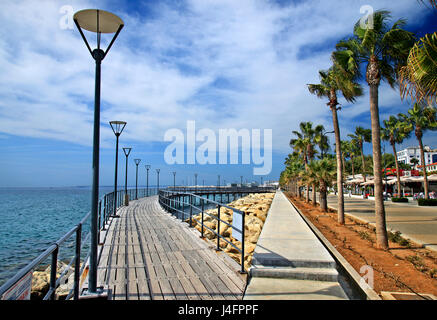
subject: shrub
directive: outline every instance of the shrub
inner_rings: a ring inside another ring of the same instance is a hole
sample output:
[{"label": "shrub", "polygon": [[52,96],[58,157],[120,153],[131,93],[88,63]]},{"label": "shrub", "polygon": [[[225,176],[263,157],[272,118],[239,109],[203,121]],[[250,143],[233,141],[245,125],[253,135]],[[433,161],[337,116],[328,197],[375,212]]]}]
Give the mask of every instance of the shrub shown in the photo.
[{"label": "shrub", "polygon": [[404,203],[409,202],[408,198],[392,198],[392,202]]},{"label": "shrub", "polygon": [[410,241],[406,239],[401,236],[401,232],[397,231],[394,233],[393,233],[389,231],[387,232],[388,236],[388,239],[393,242],[400,244],[402,246],[410,247],[411,246]]},{"label": "shrub", "polygon": [[418,199],[418,205],[421,206],[437,206],[437,199]]}]

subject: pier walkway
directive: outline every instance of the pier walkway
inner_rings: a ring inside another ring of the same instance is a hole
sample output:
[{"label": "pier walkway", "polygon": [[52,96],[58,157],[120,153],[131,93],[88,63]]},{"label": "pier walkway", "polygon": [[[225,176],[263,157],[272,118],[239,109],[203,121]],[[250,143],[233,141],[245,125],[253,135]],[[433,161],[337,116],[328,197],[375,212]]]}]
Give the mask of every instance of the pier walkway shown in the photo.
[{"label": "pier walkway", "polygon": [[219,299],[242,300],[246,284],[246,277],[238,272],[240,266],[224,253],[214,251],[214,246],[199,237],[197,230],[189,228],[188,224],[182,222],[164,211],[159,204],[157,195],[130,202],[129,206],[120,208],[117,213],[121,217],[112,219],[106,233],[100,236],[104,242],[100,251],[98,269],[98,286],[106,286],[109,290],[109,299],[120,300],[166,300],[183,299],[198,300]]}]

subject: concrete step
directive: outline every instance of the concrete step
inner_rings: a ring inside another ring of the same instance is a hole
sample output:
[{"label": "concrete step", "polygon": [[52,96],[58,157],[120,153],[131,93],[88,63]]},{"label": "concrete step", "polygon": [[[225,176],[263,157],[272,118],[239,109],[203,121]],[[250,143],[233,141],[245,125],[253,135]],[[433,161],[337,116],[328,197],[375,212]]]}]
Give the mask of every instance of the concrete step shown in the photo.
[{"label": "concrete step", "polygon": [[321,281],[338,282],[338,273],[336,269],[332,268],[307,268],[301,267],[297,268],[287,267],[253,267],[250,271],[251,277],[276,278],[287,279],[306,280]]},{"label": "concrete step", "polygon": [[338,282],[318,281],[305,280],[287,279],[269,278],[253,277],[250,281],[245,293],[243,300],[348,300],[348,297]]},{"label": "concrete step", "polygon": [[262,254],[254,253],[252,265],[256,267],[260,266],[269,267],[282,267],[305,268],[336,268],[336,264],[333,259],[323,260],[302,260],[292,259],[294,260],[287,259],[278,255],[266,254]]}]

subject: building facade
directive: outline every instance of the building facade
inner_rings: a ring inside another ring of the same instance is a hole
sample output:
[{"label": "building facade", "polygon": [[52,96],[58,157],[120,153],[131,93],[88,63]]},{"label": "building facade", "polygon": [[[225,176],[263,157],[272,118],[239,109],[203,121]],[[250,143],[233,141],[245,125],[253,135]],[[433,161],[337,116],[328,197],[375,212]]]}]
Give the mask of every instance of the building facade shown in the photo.
[{"label": "building facade", "polygon": [[[420,153],[420,149],[418,146],[410,147],[409,147],[403,150],[397,152],[398,162],[403,163],[408,165],[412,165],[414,164],[410,161],[414,158],[418,160],[418,165],[423,165]],[[429,165],[437,162],[437,149],[432,149],[428,146],[424,146],[425,160],[425,165]]]}]

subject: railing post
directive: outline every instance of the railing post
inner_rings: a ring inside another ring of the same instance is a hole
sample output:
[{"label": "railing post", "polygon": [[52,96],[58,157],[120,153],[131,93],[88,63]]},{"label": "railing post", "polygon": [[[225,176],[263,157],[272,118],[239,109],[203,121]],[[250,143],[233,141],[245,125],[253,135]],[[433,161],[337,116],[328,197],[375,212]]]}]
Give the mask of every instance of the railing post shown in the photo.
[{"label": "railing post", "polygon": [[104,206],[103,213],[103,221],[102,230],[105,231],[106,221],[107,204],[107,196],[106,193],[103,199]]},{"label": "railing post", "polygon": [[193,197],[191,194],[189,197],[190,201],[189,199],[190,207],[190,212],[189,225],[191,229],[192,227],[192,215],[193,201]]},{"label": "railing post", "polygon": [[75,261],[74,282],[74,300],[78,300],[79,298],[79,292],[80,268],[80,264],[81,244],[81,236],[82,226],[80,223],[76,232],[76,240]]},{"label": "railing post", "polygon": [[201,199],[201,206],[202,210],[201,215],[201,237],[203,240],[204,236],[204,201],[205,200]]},{"label": "railing post", "polygon": [[219,204],[218,209],[218,213],[217,230],[217,247],[216,251],[220,251],[220,245],[219,247],[220,241],[220,211],[221,207]]},{"label": "railing post", "polygon": [[100,244],[100,237],[101,221],[101,199],[98,203],[98,219],[97,236],[97,243]]},{"label": "railing post", "polygon": [[245,255],[245,212],[242,212],[242,243],[241,241],[242,249],[241,266],[241,274],[246,274],[244,266],[245,259],[244,261]]},{"label": "railing post", "polygon": [[55,296],[56,279],[57,271],[57,263],[59,247],[56,243],[56,249],[53,251],[52,256],[51,266],[50,279],[50,290],[52,290],[52,292],[50,298],[52,300],[54,300]]}]

